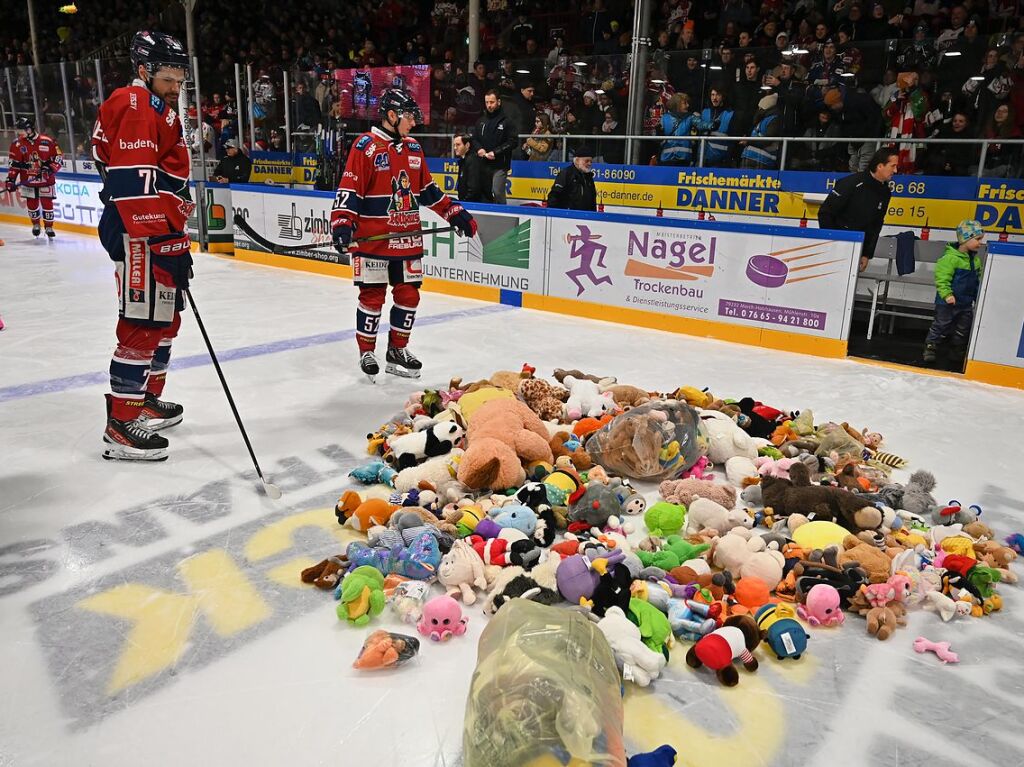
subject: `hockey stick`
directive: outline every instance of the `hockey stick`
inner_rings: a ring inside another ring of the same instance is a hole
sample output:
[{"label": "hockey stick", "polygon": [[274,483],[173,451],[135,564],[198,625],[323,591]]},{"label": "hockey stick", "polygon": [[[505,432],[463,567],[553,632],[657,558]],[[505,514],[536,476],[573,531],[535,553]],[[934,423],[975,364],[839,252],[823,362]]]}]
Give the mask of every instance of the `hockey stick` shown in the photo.
[{"label": "hockey stick", "polygon": [[262,485],[265,494],[272,499],[279,499],[282,494],[279,488],[266,480],[260,467],[241,419],[206,330],[189,289],[185,287],[184,292],[191,307],[201,333],[210,355],[233,414]]},{"label": "hockey stick", "polygon": [[[292,252],[298,252],[320,248],[332,247],[330,243],[317,243],[293,246],[272,242],[256,232],[243,216],[235,213],[234,224],[240,228],[250,239],[268,251],[278,254],[286,254]],[[453,231],[455,226],[448,226],[430,229],[424,229],[419,232],[395,233],[384,234],[354,239],[352,243],[358,243],[389,240],[412,236]]]}]

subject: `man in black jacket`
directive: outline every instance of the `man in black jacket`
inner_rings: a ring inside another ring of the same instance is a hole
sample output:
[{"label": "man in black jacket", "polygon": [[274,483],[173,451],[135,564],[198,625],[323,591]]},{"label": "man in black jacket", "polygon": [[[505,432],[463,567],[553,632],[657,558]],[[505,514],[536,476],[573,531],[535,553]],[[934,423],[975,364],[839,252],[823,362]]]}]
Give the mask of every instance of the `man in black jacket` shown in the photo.
[{"label": "man in black jacket", "polygon": [[554,182],[547,199],[547,207],[552,208],[589,211],[597,211],[597,198],[592,166],[594,152],[591,147],[582,146],[577,149],[572,163],[561,170]]},{"label": "man in black jacket", "polygon": [[213,174],[213,181],[221,183],[248,183],[252,166],[251,160],[238,148],[236,139],[229,139],[225,144],[226,156],[220,160]]},{"label": "man in black jacket", "polygon": [[462,133],[456,135],[453,140],[453,149],[459,169],[456,184],[457,197],[459,201],[468,202],[493,202],[493,194],[489,185],[484,186],[484,177],[483,160],[477,156],[472,140],[467,134]]},{"label": "man in black jacket", "polygon": [[496,91],[492,89],[485,94],[485,112],[475,126],[471,136],[477,155],[483,162],[484,187],[490,186],[495,203],[506,204],[506,178],[511,165],[512,152],[518,146],[517,127],[514,122],[507,117],[501,107],[501,101]]},{"label": "man in black jacket", "polygon": [[839,180],[819,209],[818,216],[819,226],[824,229],[859,231],[864,232],[864,242],[859,264],[859,271],[864,271],[873,255],[889,204],[891,196],[889,183],[897,169],[898,152],[891,148],[882,148],[873,154],[868,164],[868,170],[851,175]]}]

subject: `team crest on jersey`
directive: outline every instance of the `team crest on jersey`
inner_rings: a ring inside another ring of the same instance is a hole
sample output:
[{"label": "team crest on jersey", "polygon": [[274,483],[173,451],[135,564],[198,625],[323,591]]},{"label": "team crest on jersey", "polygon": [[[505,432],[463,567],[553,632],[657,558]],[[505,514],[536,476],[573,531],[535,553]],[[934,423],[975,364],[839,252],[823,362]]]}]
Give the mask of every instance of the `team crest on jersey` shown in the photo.
[{"label": "team crest on jersey", "polygon": [[421,166],[421,158],[415,155],[411,155],[408,159],[408,164],[410,169],[419,169]]},{"label": "team crest on jersey", "polygon": [[374,156],[373,161],[374,167],[378,170],[389,170],[391,166],[390,165],[389,157],[387,153],[382,153]]},{"label": "team crest on jersey", "polygon": [[407,142],[408,149],[412,152],[422,152],[421,146],[416,142]]},{"label": "team crest on jersey", "polygon": [[407,171],[402,169],[397,177],[392,177],[392,193],[389,205],[389,225],[401,227],[416,225],[419,221],[418,206]]},{"label": "team crest on jersey", "polygon": [[363,150],[372,140],[369,135],[365,135],[360,138],[356,141],[355,148],[358,150]]},{"label": "team crest on jersey", "polygon": [[165,106],[164,101],[154,94],[150,98],[150,102],[151,106],[157,113],[162,115],[164,111]]}]

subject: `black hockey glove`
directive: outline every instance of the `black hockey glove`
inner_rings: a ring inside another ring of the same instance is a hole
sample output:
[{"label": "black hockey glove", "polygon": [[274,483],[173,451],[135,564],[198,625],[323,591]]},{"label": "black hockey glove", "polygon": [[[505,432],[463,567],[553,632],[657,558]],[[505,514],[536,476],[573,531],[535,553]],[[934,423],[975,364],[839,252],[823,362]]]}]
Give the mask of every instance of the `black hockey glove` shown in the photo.
[{"label": "black hockey glove", "polygon": [[348,248],[352,241],[353,237],[353,231],[352,227],[345,224],[338,224],[333,228],[332,233],[333,245],[339,254],[344,255],[348,252]]},{"label": "black hockey glove", "polygon": [[457,233],[465,237],[472,237],[476,235],[477,231],[477,224],[472,216],[460,205],[456,204],[452,204],[447,210],[444,215],[446,219],[454,228]]}]

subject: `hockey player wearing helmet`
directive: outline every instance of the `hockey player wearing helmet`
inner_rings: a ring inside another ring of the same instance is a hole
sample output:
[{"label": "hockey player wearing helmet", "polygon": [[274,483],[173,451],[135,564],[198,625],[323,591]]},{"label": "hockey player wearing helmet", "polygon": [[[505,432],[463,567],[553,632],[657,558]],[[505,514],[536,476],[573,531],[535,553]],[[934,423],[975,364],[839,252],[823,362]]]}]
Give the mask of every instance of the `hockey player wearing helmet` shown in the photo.
[{"label": "hockey player wearing helmet", "polygon": [[[379,364],[375,355],[376,337],[389,283],[392,289],[393,305],[390,312],[390,329],[386,357],[386,372],[401,376],[419,378],[422,363],[406,349],[420,299],[419,290],[422,279],[423,244],[419,208],[425,204],[450,223],[460,235],[471,237],[477,233],[476,222],[466,210],[443,193],[431,177],[420,143],[408,134],[423,119],[416,101],[402,89],[390,88],[381,95],[379,103],[381,125],[357,137],[351,147],[333,207],[331,221],[334,246],[343,257],[351,257],[355,284],[359,287],[356,334],[361,370],[372,382],[379,373]],[[402,234],[407,236],[354,243],[353,238],[357,231],[360,239],[385,234]]]},{"label": "hockey player wearing helmet", "polygon": [[63,166],[63,157],[60,147],[53,138],[36,132],[34,118],[22,117],[15,121],[17,137],[9,149],[9,170],[5,185],[6,191],[13,193],[17,188],[26,205],[34,236],[40,236],[40,218],[45,226],[46,235],[50,238],[55,237],[54,224],[55,176]]},{"label": "hockey player wearing helmet", "polygon": [[92,138],[93,155],[105,186],[100,196],[105,205],[98,228],[101,241],[115,265],[119,298],[119,318],[116,329],[117,343],[110,365],[111,394],[107,394],[107,425],[103,435],[104,457],[129,460],[165,460],[169,441],[156,431],[181,423],[183,407],[161,399],[173,340],[180,326],[180,312],[184,307],[182,291],[188,286],[192,262],[185,222],[193,207],[189,193],[190,161],[176,109],[188,71],[188,55],[179,40],[159,32],[137,32],[131,44],[130,53],[135,79],[127,86],[116,89],[100,107]]}]

